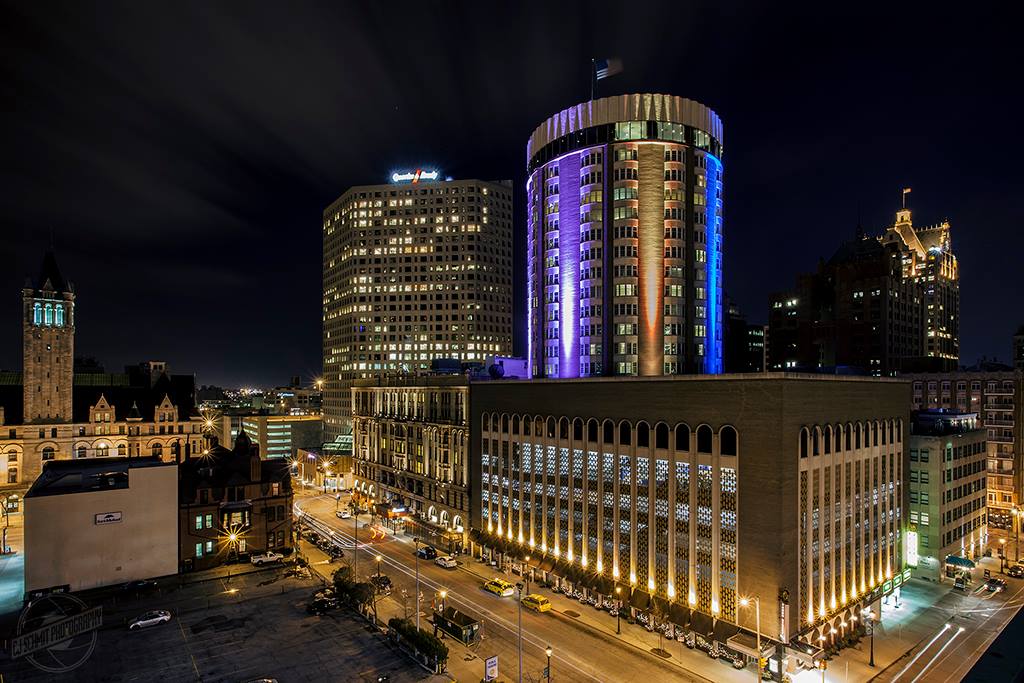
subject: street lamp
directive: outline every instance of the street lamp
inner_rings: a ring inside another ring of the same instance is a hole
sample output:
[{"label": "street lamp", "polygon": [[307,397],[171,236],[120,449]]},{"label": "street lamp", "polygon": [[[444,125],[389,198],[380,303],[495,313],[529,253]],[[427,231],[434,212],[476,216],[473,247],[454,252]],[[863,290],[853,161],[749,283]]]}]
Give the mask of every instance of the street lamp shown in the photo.
[{"label": "street lamp", "polygon": [[1006,538],[1001,538],[1003,539],[999,539],[1000,545],[1001,571],[1003,573],[1005,573],[1006,565],[1006,561],[1005,550]]},{"label": "street lamp", "polygon": [[447,591],[446,590],[442,590],[439,592],[439,596],[441,600],[441,611],[443,612],[445,608],[445,600],[447,595]]},{"label": "street lamp", "polygon": [[522,582],[519,582],[515,585],[518,592],[518,679],[519,683],[522,683],[522,595],[524,586]]},{"label": "street lamp", "polygon": [[616,633],[621,635],[621,629],[620,624],[622,604],[621,597],[620,598],[621,591],[621,587],[616,585],[615,590],[617,602],[616,615]]},{"label": "street lamp", "polygon": [[378,554],[375,559],[376,559],[377,565],[377,570],[378,568],[377,575],[380,576],[381,574],[381,567],[382,559],[383,559],[382,555]]},{"label": "street lamp", "polygon": [[546,668],[547,676],[547,682],[550,683],[551,679],[551,660],[553,649],[548,645],[545,651],[547,658],[547,670]]},{"label": "street lamp", "polygon": [[1019,564],[1020,562],[1020,536],[1021,516],[1024,515],[1024,510],[1017,506],[1015,506],[1012,510],[1015,532],[1015,562]]},{"label": "street lamp", "polygon": [[861,612],[865,620],[865,624],[869,627],[870,643],[870,651],[869,666],[875,667],[873,647],[874,629],[874,621],[875,613],[870,609],[866,609]]},{"label": "street lamp", "polygon": [[758,595],[750,599],[744,597],[740,601],[740,606],[747,607],[753,601],[755,608],[755,628],[756,638],[757,660],[757,681],[762,680],[762,654],[760,634],[760,603]]}]

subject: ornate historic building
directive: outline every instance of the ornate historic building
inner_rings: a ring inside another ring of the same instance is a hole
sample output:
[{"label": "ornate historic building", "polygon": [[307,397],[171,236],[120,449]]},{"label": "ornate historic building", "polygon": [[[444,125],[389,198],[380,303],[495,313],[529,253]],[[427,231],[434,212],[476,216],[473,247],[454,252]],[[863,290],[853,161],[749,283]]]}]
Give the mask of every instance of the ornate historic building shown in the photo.
[{"label": "ornate historic building", "polygon": [[0,493],[9,499],[8,508],[14,506],[42,470],[43,463],[54,460],[114,456],[154,455],[168,461],[204,448],[203,422],[195,409],[195,383],[192,375],[170,375],[163,362],[150,362],[126,368],[125,373],[107,373],[95,366],[76,371],[74,358],[75,310],[75,287],[63,277],[52,252],[46,252],[39,276],[23,288],[23,372],[0,372]]},{"label": "ornate historic building", "polygon": [[357,497],[375,506],[375,512],[405,526],[406,530],[450,551],[461,547],[467,539],[470,502],[468,451],[469,444],[468,423],[469,378],[460,375],[368,380],[357,380],[353,389],[354,480]]}]

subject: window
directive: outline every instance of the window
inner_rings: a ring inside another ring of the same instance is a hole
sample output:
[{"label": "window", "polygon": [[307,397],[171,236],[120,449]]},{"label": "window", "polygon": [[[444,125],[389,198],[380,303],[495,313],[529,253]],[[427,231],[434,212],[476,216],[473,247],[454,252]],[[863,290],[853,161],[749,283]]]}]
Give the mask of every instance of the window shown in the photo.
[{"label": "window", "polygon": [[8,463],[16,463],[18,459],[18,456],[16,451],[12,449],[8,453]]},{"label": "window", "polygon": [[199,558],[203,557],[203,543],[195,543],[195,558]]},{"label": "window", "polygon": [[152,445],[151,451],[153,456],[162,457],[162,444],[157,443]]},{"label": "window", "polygon": [[203,515],[195,515],[195,529],[200,531],[203,527]]},{"label": "window", "polygon": [[205,528],[209,529],[213,528],[213,514],[205,514]]},{"label": "window", "polygon": [[18,483],[18,475],[16,467],[12,467],[8,469],[8,474],[7,483],[11,484],[12,483]]},{"label": "window", "polygon": [[78,458],[85,458],[87,454],[87,450],[85,446],[78,446],[76,454]]},{"label": "window", "polygon": [[45,461],[49,460],[53,460],[55,456],[55,450],[51,447],[45,447],[42,452],[42,460]]}]

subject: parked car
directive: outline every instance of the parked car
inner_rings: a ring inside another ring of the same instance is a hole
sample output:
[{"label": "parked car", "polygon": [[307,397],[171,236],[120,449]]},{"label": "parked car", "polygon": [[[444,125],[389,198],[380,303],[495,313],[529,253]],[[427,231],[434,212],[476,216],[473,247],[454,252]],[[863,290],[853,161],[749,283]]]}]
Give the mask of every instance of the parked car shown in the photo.
[{"label": "parked car", "polygon": [[307,605],[307,612],[314,615],[321,615],[338,608],[338,602],[336,598],[332,597],[323,597],[319,598],[316,598]]},{"label": "parked car", "polygon": [[457,567],[457,563],[456,559],[452,556],[440,556],[435,559],[435,564],[447,569],[455,568]]},{"label": "parked car", "polygon": [[336,511],[336,517],[342,519],[349,519],[353,516],[350,511],[346,509]]},{"label": "parked car", "polygon": [[511,583],[500,578],[495,578],[483,583],[483,589],[502,597],[509,597],[513,595],[514,591],[514,587]]},{"label": "parked car", "polygon": [[427,545],[421,547],[416,550],[416,554],[422,559],[433,560],[438,556],[436,549],[431,546]]},{"label": "parked car", "polygon": [[172,617],[171,612],[164,610],[156,610],[145,613],[136,618],[129,623],[129,629],[134,631],[168,622]]},{"label": "parked car", "polygon": [[1006,584],[1005,580],[994,577],[987,580],[984,587],[990,592],[996,593],[1006,589],[1007,584]]},{"label": "parked car", "polygon": [[152,590],[158,586],[157,582],[150,580],[136,580],[122,584],[120,588],[123,592],[130,593],[144,592]]},{"label": "parked car", "polygon": [[344,557],[344,552],[339,546],[332,545],[327,552],[331,559],[339,559]]},{"label": "parked car", "polygon": [[270,551],[264,553],[251,555],[250,561],[253,565],[258,566],[281,561],[285,557],[281,554]]},{"label": "parked car", "polygon": [[1014,578],[1024,578],[1024,565],[1015,565],[1010,567],[1007,571],[1008,575]]},{"label": "parked car", "polygon": [[529,594],[522,599],[522,603],[524,607],[534,610],[540,613],[546,612],[552,610],[552,604],[547,598],[539,594]]},{"label": "parked car", "polygon": [[313,596],[313,600],[324,599],[332,599],[336,598],[336,592],[334,588],[329,587],[325,587],[316,591]]},{"label": "parked car", "polygon": [[391,594],[392,588],[392,583],[390,579],[387,575],[379,574],[375,574],[370,577],[370,581],[375,587],[378,594],[386,596]]},{"label": "parked car", "polygon": [[967,587],[967,582],[965,578],[961,577],[956,577],[954,581],[954,589],[966,591]]}]

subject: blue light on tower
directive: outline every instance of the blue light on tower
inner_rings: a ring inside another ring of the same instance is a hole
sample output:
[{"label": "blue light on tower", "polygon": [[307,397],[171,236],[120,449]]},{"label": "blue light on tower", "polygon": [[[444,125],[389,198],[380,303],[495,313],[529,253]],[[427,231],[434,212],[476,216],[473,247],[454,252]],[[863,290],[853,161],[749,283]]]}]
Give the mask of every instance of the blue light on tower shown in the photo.
[{"label": "blue light on tower", "polygon": [[704,372],[708,374],[720,374],[722,370],[722,347],[720,330],[721,308],[719,261],[721,230],[720,202],[718,196],[718,189],[721,179],[722,163],[713,155],[709,153],[705,155],[707,160],[706,205],[707,214],[706,233],[707,257],[706,261],[707,303],[707,315]]}]

